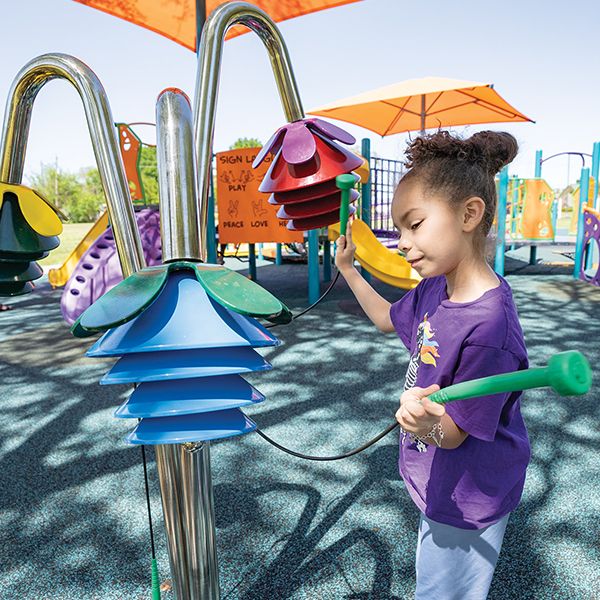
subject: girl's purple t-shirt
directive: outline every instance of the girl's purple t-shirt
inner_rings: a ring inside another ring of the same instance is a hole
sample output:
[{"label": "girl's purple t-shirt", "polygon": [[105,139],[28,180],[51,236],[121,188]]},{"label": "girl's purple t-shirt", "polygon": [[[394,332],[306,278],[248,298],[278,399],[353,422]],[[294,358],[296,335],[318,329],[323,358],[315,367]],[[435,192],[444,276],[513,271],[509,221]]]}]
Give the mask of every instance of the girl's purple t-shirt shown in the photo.
[{"label": "girl's purple t-shirt", "polygon": [[[445,405],[447,413],[459,427],[469,434],[457,449],[444,449],[429,444],[422,453],[409,435],[400,434],[399,468],[409,493],[419,509],[432,520],[465,529],[479,529],[494,523],[513,510],[519,502],[524,485],[526,468],[530,458],[530,447],[527,432],[520,410],[520,391],[451,402]],[[466,303],[455,303],[448,300],[445,276],[426,279],[391,306],[390,317],[399,336],[411,353],[404,389],[438,384],[442,388],[458,382],[528,368],[527,353],[510,285],[501,277],[500,286],[485,293],[477,300]]]}]

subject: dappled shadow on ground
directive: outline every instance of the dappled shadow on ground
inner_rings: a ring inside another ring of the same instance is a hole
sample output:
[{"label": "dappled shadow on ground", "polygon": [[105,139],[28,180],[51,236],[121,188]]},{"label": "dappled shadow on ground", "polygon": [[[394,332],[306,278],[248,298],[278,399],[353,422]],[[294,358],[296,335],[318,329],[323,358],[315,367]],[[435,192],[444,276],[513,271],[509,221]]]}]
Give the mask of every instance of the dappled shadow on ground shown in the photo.
[{"label": "dappled shadow on ground", "polygon": [[[91,341],[71,339],[57,312],[57,292],[44,293],[21,302],[8,321],[0,315],[0,435],[0,468],[3,484],[0,493],[0,560],[11,567],[0,576],[0,589],[11,598],[147,598],[149,550],[140,451],[123,445],[122,438],[131,425],[111,416],[128,392],[127,386],[99,386],[97,382],[113,361],[87,359],[82,356]],[[222,594],[223,600],[298,599],[302,598],[391,600],[410,597],[414,590],[414,546],[418,516],[397,475],[397,432],[354,458],[328,463],[307,462],[285,455],[254,434],[212,444],[212,461]],[[384,336],[371,327],[341,280],[324,303],[288,326],[272,329],[284,342],[282,346],[261,351],[274,365],[273,371],[247,377],[268,399],[246,412],[270,437],[300,452],[317,455],[338,454],[365,442],[392,422],[408,356],[394,335]],[[548,391],[528,391],[522,405],[534,449],[523,501],[511,518],[490,595],[491,599],[584,597],[592,581],[599,581],[598,526],[600,466],[600,411],[595,393],[580,399],[563,399]],[[581,349],[595,366],[600,359],[598,332],[600,290],[565,277],[516,277],[511,277],[533,367],[542,365],[554,351]],[[305,268],[295,265],[258,271],[262,283],[296,310],[305,305]],[[152,494],[161,572],[167,577],[168,569],[153,456],[150,450]],[[403,292],[379,284],[378,289],[392,301]]]}]

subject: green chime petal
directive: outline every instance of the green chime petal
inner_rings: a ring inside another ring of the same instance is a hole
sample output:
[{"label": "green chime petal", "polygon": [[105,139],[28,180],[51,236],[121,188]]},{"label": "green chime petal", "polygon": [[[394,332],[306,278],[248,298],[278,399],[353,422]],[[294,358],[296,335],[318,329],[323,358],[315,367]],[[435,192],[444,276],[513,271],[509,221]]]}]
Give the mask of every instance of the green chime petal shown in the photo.
[{"label": "green chime petal", "polygon": [[0,262],[0,283],[13,283],[37,280],[43,275],[43,269],[35,262]]},{"label": "green chime petal", "polygon": [[167,264],[146,268],[133,274],[103,295],[82,314],[78,324],[84,329],[102,331],[121,325],[133,319],[145,310],[155,299],[166,284],[168,269]]},{"label": "green chime petal", "polygon": [[29,293],[33,290],[33,285],[28,281],[24,282],[10,283],[0,283],[0,297],[8,297],[22,295]]},{"label": "green chime petal", "polygon": [[37,233],[27,222],[21,210],[17,197],[12,193],[5,193],[0,214],[0,252],[7,253],[30,254],[40,253],[48,251],[58,247],[59,243],[59,238],[55,236],[43,236]]},{"label": "green chime petal", "polygon": [[71,334],[75,337],[80,338],[84,338],[92,336],[100,333],[100,330],[94,330],[83,328],[80,323],[82,314],[73,324],[70,329]]},{"label": "green chime petal", "polygon": [[291,311],[278,299],[259,285],[236,272],[224,267],[215,267],[201,264],[191,263],[194,267],[198,281],[202,284],[207,293],[216,301],[227,308],[244,315],[264,318],[275,323],[287,323],[291,321],[292,317]]}]

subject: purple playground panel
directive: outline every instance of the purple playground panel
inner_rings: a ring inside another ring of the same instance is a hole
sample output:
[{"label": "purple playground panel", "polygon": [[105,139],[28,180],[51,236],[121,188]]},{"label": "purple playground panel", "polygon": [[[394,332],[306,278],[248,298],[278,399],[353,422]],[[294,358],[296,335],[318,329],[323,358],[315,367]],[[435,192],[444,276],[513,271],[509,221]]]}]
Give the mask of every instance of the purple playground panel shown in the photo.
[{"label": "purple playground panel", "polygon": [[[111,227],[108,227],[91,246],[82,257],[65,287],[61,300],[61,309],[63,317],[68,324],[73,324],[80,314],[101,296],[121,281],[123,277]],[[160,234],[159,210],[146,208],[136,213],[136,218],[146,262],[148,266],[162,263],[162,250]]]},{"label": "purple playground panel", "polygon": [[[582,280],[600,287],[600,224],[599,213],[585,209],[584,212],[584,227],[583,258],[581,262],[579,277]],[[586,269],[587,257],[591,256],[589,263],[598,262],[592,267]]]}]

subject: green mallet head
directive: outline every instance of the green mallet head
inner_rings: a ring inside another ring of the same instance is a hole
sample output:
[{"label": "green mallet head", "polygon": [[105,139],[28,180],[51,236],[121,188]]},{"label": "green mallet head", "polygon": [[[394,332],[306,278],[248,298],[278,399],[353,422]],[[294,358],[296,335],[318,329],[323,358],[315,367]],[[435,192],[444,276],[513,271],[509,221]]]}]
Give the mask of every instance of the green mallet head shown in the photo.
[{"label": "green mallet head", "polygon": [[354,188],[357,178],[352,174],[344,174],[336,177],[336,185],[341,191],[340,220],[340,235],[345,235],[346,232],[349,210],[350,189]]},{"label": "green mallet head", "polygon": [[592,372],[589,362],[583,354],[577,351],[565,351],[554,355],[548,360],[547,370],[549,381],[549,385],[559,394],[564,396],[585,394],[589,391],[592,381]]}]

